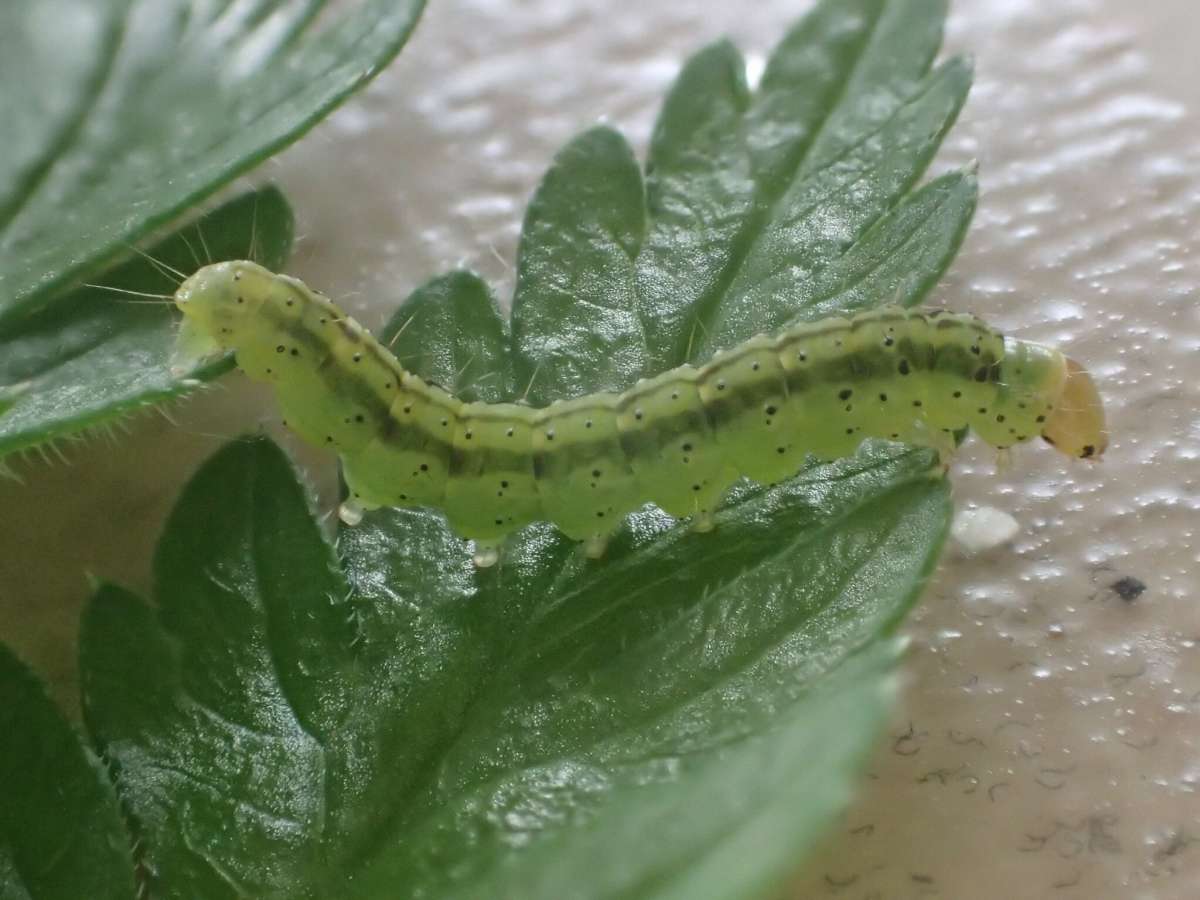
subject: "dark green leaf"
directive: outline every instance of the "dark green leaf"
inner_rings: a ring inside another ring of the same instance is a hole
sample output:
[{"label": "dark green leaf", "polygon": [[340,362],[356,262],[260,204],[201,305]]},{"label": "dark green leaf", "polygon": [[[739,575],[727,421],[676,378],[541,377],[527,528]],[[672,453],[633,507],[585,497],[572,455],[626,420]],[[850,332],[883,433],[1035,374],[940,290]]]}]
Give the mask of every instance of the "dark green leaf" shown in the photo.
[{"label": "dark green leaf", "polygon": [[379,335],[379,339],[390,347],[402,365],[452,392],[463,400],[493,402],[508,398],[513,392],[512,364],[507,351],[508,338],[504,322],[487,285],[471,272],[455,271],[424,284],[410,295]]},{"label": "dark green leaf", "polygon": [[[787,874],[849,791],[850,779],[880,723],[895,646],[886,636],[916,597],[936,558],[949,518],[949,494],[931,453],[881,444],[773,487],[737,489],[711,534],[696,534],[647,508],[631,517],[598,563],[543,523],[511,538],[497,567],[479,571],[436,511],[376,510],[329,548],[278,449],[260,440],[227,447],[195,478],[171,520],[157,559],[156,615],[134,598],[106,590],[88,610],[82,642],[86,718],[99,743],[120,765],[121,787],[144,838],[155,894],[163,897],[690,898],[758,896]],[[416,374],[492,401],[526,391],[534,402],[613,387],[797,318],[922,296],[952,257],[974,204],[974,179],[957,173],[912,190],[966,92],[965,69],[953,62],[930,75],[944,11],[941,3],[826,0],[775,51],[757,94],[744,88],[741,58],[724,43],[689,62],[654,134],[646,192],[625,142],[607,128],[585,132],[558,157],[525,218],[510,350],[487,290],[474,276],[456,272],[415,292],[384,335]]]},{"label": "dark green leaf", "polygon": [[[883,642],[844,663],[799,700],[775,710],[773,720],[761,731],[724,745],[689,750],[685,755],[625,761],[612,767],[562,760],[485,788],[493,803],[476,818],[509,816],[515,827],[490,842],[508,846],[469,880],[438,891],[449,879],[434,871],[427,894],[466,897],[641,897],[691,899],[763,896],[797,866],[799,854],[842,807],[892,692],[886,674],[895,658],[895,645]],[[394,873],[385,865],[373,872],[374,896],[387,896],[384,884]],[[515,850],[540,826],[546,831],[523,852]],[[552,827],[575,816],[572,827]]]},{"label": "dark green leaf", "polygon": [[[514,313],[514,338],[525,369],[539,367],[539,399],[582,394],[587,387],[622,388],[636,380],[791,323],[884,302],[917,304],[953,257],[974,209],[975,180],[962,172],[914,194],[910,193],[966,98],[971,70],[959,59],[929,70],[941,37],[945,0],[826,0],[792,30],[770,57],[758,91],[747,89],[741,56],[729,42],[719,42],[689,59],[667,99],[652,136],[643,209],[641,188],[628,163],[628,151],[605,131],[588,132],[567,150],[541,186],[526,221]],[[634,253],[635,285],[627,278]]]},{"label": "dark green leaf", "polygon": [[[717,534],[701,536],[646,514],[618,539],[604,565],[590,563],[539,528],[524,534],[495,571],[475,572],[440,519],[432,513],[383,511],[343,536],[340,548],[347,586],[281,453],[268,443],[231,444],[197,475],[168,526],[156,563],[159,621],[135,599],[110,589],[101,592],[87,614],[82,645],[88,725],[120,769],[122,790],[145,842],[157,896],[330,896],[444,896],[558,897],[586,871],[596,882],[582,896],[669,895],[696,883],[693,862],[738,850],[769,824],[774,840],[757,848],[754,868],[730,871],[694,896],[728,896],[779,877],[848,790],[847,780],[880,718],[882,655],[854,664],[855,654],[893,624],[916,596],[945,529],[948,493],[926,453],[880,447],[778,487],[744,491],[721,515]],[[703,796],[706,815],[687,814]]]},{"label": "dark green leaf", "polygon": [[533,405],[544,405],[552,399],[623,387],[629,373],[644,371],[646,342],[637,302],[635,264],[645,225],[641,177],[631,150],[620,133],[600,126],[582,134],[559,153],[530,204],[524,222],[518,262],[518,281],[512,306],[517,378],[531,385],[528,398]]},{"label": "dark green leaf", "polygon": [[[43,443],[92,426],[101,425],[150,404],[186,394],[201,382],[232,367],[229,360],[184,372],[171,372],[171,355],[179,320],[171,304],[84,286],[58,298],[28,317],[0,325],[0,387],[13,393],[8,411],[0,400],[0,455]],[[163,264],[188,275],[203,262],[253,257],[269,267],[280,268],[290,252],[293,224],[290,208],[278,190],[268,188],[236,198],[147,251],[159,265],[140,255],[99,277],[100,284],[120,290],[154,294],[172,294],[179,276],[159,267]]]},{"label": "dark green leaf", "polygon": [[0,798],[0,899],[5,900],[130,900],[135,896],[131,841],[121,817],[116,794],[102,765],[85,747],[55,707],[34,675],[4,646],[0,645]]},{"label": "dark green leaf", "polygon": [[[341,535],[337,561],[311,518],[306,497],[275,447],[262,441],[230,445],[197,475],[168,526],[156,563],[158,617],[136,599],[111,589],[101,592],[87,614],[82,642],[85,708],[92,733],[120,767],[122,789],[145,842],[157,896],[425,897],[732,896],[763,887],[785,873],[849,790],[849,779],[881,718],[883,675],[895,651],[882,645],[862,655],[914,600],[946,528],[948,494],[927,453],[880,447],[775,488],[743,490],[721,515],[717,533],[699,536],[650,511],[634,517],[601,564],[589,562],[548,526],[532,527],[510,543],[498,568],[478,572],[438,513],[382,510]],[[488,371],[505,371],[501,332],[489,298],[473,277],[456,273],[417,293],[389,326],[422,377],[447,381],[476,359]],[[706,816],[688,815],[703,797]],[[410,333],[423,320],[438,331]]]},{"label": "dark green leaf", "polygon": [[80,273],[92,273],[105,260],[300,135],[389,61],[404,43],[422,7],[422,0],[358,0],[319,28],[315,23],[327,0],[198,3],[188,0],[42,0],[0,4],[0,113],[7,125],[0,165],[0,322],[39,306]]},{"label": "dark green leaf", "polygon": [[795,318],[808,319],[850,313],[878,305],[882,300],[910,305],[922,299],[935,284],[948,263],[956,254],[973,212],[977,195],[977,180],[972,172],[956,172],[942,176],[909,195],[897,206],[876,222],[854,245],[823,271],[815,289]]}]

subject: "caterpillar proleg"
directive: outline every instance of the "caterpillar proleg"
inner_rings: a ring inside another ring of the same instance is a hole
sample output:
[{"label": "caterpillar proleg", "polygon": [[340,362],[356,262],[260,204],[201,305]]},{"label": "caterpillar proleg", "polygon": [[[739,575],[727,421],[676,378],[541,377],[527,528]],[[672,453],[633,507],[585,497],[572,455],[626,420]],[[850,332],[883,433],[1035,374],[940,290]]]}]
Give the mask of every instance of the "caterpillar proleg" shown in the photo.
[{"label": "caterpillar proleg", "polygon": [[393,355],[331,301],[297,280],[244,260],[205,266],[185,281],[173,298],[185,316],[178,343],[180,356],[194,358],[231,350],[247,375],[273,384],[287,425],[305,440],[337,451],[351,495],[341,514],[350,525],[364,510],[384,506],[427,506],[442,509],[457,533],[477,543],[476,564],[490,565],[504,536],[534,521],[548,520],[597,557],[623,516],[649,501],[705,530],[723,493],[740,476],[771,484],[796,472],[809,454],[826,459],[847,455],[869,436],[953,448],[953,432],[966,426],[1001,451],[1039,435],[1064,454],[1091,460],[1101,456],[1108,442],[1101,399],[1087,370],[1053,348],[1003,335],[970,314],[886,307],[847,318],[831,318],[752,338],[698,366],[682,365],[618,393],[597,393],[536,408],[514,403],[465,403],[404,369]]}]

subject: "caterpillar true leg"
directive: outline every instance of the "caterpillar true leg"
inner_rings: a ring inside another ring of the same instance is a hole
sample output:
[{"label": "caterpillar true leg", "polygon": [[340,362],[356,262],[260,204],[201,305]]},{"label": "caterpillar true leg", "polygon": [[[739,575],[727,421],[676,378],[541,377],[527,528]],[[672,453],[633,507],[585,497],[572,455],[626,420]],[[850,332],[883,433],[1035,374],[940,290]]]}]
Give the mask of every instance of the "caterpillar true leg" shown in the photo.
[{"label": "caterpillar true leg", "polygon": [[394,355],[326,298],[294,279],[241,260],[206,266],[187,279],[173,298],[185,315],[176,354],[187,359],[232,349],[248,376],[273,384],[289,427],[307,440],[339,453],[351,495],[339,514],[348,525],[359,521],[363,510],[380,506],[427,506],[442,509],[459,535],[475,541],[477,566],[493,565],[506,535],[534,521],[548,520],[596,556],[624,516],[649,500],[676,517],[694,516],[694,530],[710,530],[719,498],[738,476],[772,483],[796,472],[810,453],[826,459],[852,453],[866,437],[926,443],[948,461],[955,431],[968,426],[1000,451],[1040,435],[1065,454],[1097,459],[1108,444],[1102,402],[1087,371],[1054,349],[1002,335],[972,316],[892,307],[789,327],[778,334],[757,336],[697,367],[682,365],[618,394],[598,393],[536,409],[517,403],[467,404],[404,369]]}]

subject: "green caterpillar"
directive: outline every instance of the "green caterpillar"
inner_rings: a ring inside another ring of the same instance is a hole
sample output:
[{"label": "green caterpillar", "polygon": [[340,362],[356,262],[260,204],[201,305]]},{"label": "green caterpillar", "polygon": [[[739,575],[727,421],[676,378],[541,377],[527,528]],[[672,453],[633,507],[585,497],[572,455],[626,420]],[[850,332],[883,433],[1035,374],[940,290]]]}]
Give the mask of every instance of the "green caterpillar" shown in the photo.
[{"label": "green caterpillar", "polygon": [[532,522],[547,519],[597,557],[624,515],[650,500],[675,517],[694,516],[697,530],[707,530],[722,493],[741,475],[769,484],[797,472],[809,453],[828,459],[850,454],[869,436],[953,449],[952,432],[967,425],[989,444],[1002,450],[1039,434],[1065,454],[1096,459],[1106,447],[1105,413],[1088,372],[1054,349],[1002,335],[971,315],[893,307],[791,327],[774,336],[757,336],[697,367],[683,365],[617,394],[603,393],[557,402],[540,409],[512,403],[467,403],[405,371],[393,355],[328,299],[295,280],[243,260],[204,266],[182,285],[173,298],[185,317],[179,340],[180,354],[192,358],[232,349],[248,376],[273,383],[287,425],[306,440],[338,452],[351,496],[340,515],[353,525],[364,510],[381,506],[440,507],[460,536],[476,541],[476,564],[490,566],[505,535]]}]

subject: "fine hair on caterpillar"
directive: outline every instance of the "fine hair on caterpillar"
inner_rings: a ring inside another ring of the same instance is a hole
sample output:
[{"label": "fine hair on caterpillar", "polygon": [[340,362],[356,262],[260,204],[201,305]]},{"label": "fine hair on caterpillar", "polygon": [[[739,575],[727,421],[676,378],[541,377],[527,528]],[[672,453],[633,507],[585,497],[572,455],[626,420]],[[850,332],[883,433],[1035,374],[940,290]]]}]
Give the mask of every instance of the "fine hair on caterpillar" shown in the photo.
[{"label": "fine hair on caterpillar", "polygon": [[1065,455],[1096,460],[1107,445],[1103,405],[1087,370],[1053,348],[1003,335],[973,316],[940,310],[887,308],[791,326],[775,334],[756,336],[698,366],[682,365],[617,393],[599,393],[534,408],[517,403],[467,403],[404,369],[394,355],[327,298],[298,281],[245,260],[206,265],[185,281],[173,298],[184,315],[176,352],[184,362],[231,350],[248,376],[273,384],[286,425],[305,440],[338,452],[350,494],[340,516],[353,525],[365,510],[382,506],[428,506],[442,510],[457,533],[476,542],[476,564],[490,565],[507,533],[546,519],[597,557],[626,514],[650,501],[675,517],[692,517],[697,530],[708,530],[723,492],[740,476],[770,484],[796,473],[810,454],[825,460],[851,454],[865,438],[882,438],[953,450],[953,433],[966,426],[1000,451],[1039,435]]}]

